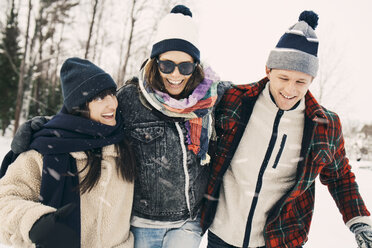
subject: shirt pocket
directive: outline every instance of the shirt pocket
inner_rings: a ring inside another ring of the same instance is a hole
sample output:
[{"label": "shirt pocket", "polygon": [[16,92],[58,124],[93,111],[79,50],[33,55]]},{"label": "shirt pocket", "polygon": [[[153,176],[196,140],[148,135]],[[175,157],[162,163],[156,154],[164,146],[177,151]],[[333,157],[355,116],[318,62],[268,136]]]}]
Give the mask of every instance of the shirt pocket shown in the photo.
[{"label": "shirt pocket", "polygon": [[165,128],[164,123],[154,122],[150,122],[148,123],[143,123],[133,124],[130,129],[129,133],[131,138],[133,142],[134,150],[137,155],[138,159],[146,164],[151,164],[155,163],[160,162],[166,151],[166,142],[164,136]]},{"label": "shirt pocket", "polygon": [[335,170],[334,163],[332,163],[332,156],[331,152],[327,149],[320,149],[320,150],[312,152],[311,174],[314,178],[315,177],[322,171],[326,173],[326,175],[330,175],[336,172],[336,168]]}]

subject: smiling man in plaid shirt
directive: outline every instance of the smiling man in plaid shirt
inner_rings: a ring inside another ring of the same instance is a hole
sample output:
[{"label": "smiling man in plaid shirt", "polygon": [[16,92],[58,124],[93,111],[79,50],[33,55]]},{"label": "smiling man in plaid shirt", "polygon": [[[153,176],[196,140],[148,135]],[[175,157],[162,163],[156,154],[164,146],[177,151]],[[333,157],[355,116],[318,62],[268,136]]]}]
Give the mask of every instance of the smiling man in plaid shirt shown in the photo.
[{"label": "smiling man in plaid shirt", "polygon": [[216,110],[216,127],[217,137],[212,164],[212,171],[202,212],[202,226],[204,231],[208,230],[208,248],[235,247],[278,247],[287,248],[302,247],[307,239],[314,207],[315,179],[319,174],[321,182],[327,186],[339,209],[347,226],[355,235],[359,247],[372,247],[372,233],[370,215],[359,193],[357,184],[345,153],[340,121],[336,114],[319,105],[308,89],[318,70],[318,40],[314,31],[319,17],[313,11],[304,11],[300,16],[299,21],[284,34],[269,56],[266,67],[267,77],[254,84],[235,86],[227,92]]}]

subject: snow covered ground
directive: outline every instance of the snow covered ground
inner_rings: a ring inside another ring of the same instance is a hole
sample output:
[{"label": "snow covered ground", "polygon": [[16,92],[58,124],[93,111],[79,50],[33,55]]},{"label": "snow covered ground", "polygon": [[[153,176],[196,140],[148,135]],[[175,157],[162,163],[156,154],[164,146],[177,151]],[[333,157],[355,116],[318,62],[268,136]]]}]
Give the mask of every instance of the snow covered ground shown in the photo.
[{"label": "snow covered ground", "polygon": [[[356,247],[356,244],[354,240],[354,235],[347,229],[342,220],[342,217],[337,208],[326,187],[317,180],[316,192],[315,209],[308,242],[306,243],[305,248],[322,248],[326,247],[349,248]],[[372,161],[362,161],[360,162],[352,161],[353,171],[355,172],[360,191],[370,211],[372,210]],[[0,137],[0,156],[1,160],[3,157],[10,148],[10,140],[6,138]],[[203,239],[200,248],[205,248],[207,243],[205,236]],[[6,248],[8,247],[0,244],[0,248]]]}]

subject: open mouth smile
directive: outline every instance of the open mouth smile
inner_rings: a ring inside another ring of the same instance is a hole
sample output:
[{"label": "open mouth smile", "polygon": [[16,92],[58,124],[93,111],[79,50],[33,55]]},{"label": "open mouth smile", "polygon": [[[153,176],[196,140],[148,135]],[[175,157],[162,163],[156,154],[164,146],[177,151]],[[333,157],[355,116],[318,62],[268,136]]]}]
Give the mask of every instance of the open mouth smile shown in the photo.
[{"label": "open mouth smile", "polygon": [[288,96],[282,93],[280,93],[283,97],[289,100],[290,100],[295,98],[295,96]]},{"label": "open mouth smile", "polygon": [[114,118],[114,112],[110,112],[112,113],[108,113],[102,114],[102,116],[103,118],[108,119]]},{"label": "open mouth smile", "polygon": [[175,81],[167,79],[167,81],[170,85],[177,86],[181,84],[182,84],[183,80]]}]

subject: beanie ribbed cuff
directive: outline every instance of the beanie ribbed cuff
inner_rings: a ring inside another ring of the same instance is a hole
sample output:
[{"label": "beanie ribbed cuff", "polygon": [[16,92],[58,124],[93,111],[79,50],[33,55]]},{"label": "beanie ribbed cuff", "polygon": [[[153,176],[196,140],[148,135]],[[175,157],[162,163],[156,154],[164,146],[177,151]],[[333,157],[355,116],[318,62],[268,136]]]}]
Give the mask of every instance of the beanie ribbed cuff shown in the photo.
[{"label": "beanie ribbed cuff", "polygon": [[74,108],[78,107],[87,102],[91,100],[95,96],[101,92],[107,89],[116,88],[117,86],[110,75],[106,73],[100,73],[91,77],[83,82],[78,86],[74,87],[76,88],[66,96],[64,100],[64,104],[69,112]]},{"label": "beanie ribbed cuff", "polygon": [[167,39],[159,42],[153,45],[152,50],[150,57],[152,58],[156,57],[161,54],[170,51],[181,51],[186,53],[193,57],[195,61],[196,62],[200,63],[200,52],[198,48],[197,48],[191,43],[185,40],[181,39]]},{"label": "beanie ribbed cuff", "polygon": [[308,53],[303,52],[298,50],[284,49],[273,49],[270,53],[266,64],[268,68],[273,69],[291,70],[298,71],[308,74],[314,77],[316,77],[319,65],[318,58]]}]

